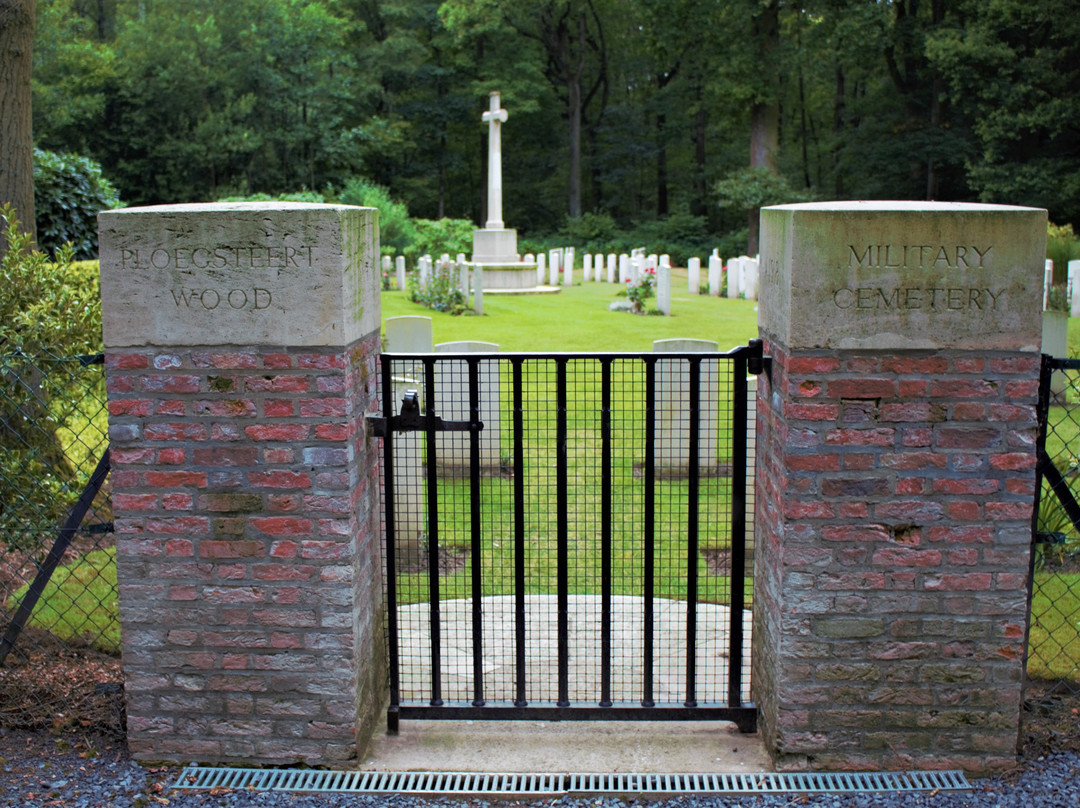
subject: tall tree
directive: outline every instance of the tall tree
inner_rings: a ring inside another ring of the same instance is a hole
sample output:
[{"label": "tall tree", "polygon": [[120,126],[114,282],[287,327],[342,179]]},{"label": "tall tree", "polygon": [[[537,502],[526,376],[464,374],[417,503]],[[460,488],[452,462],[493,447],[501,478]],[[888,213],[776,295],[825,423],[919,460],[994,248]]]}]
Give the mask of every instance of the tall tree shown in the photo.
[{"label": "tall tree", "polygon": [[[14,206],[25,231],[34,237],[33,156],[32,113],[32,63],[35,23],[35,0],[0,0],[0,203],[8,202]],[[0,256],[6,247],[0,242]]]}]

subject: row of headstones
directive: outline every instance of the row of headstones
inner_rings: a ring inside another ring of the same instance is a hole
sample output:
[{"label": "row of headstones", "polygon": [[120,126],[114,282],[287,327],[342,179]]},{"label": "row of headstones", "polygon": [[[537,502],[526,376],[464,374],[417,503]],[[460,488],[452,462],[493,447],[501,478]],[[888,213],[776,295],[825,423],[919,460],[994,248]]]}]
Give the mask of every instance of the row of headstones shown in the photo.
[{"label": "row of headstones", "polygon": [[[638,281],[645,272],[656,275],[658,309],[665,314],[670,314],[670,257],[666,254],[646,254],[642,247],[629,254],[583,254],[583,277],[585,282],[629,283]],[[536,265],[538,286],[558,286],[561,269],[563,286],[570,286],[574,283],[575,248],[551,249],[547,254],[525,254],[523,262]],[[741,256],[729,259],[727,270],[726,298],[758,299],[759,261],[757,257]],[[469,265],[464,254],[458,254],[455,261],[446,253],[436,260],[427,255],[419,257],[418,268],[422,288],[435,271],[458,272],[460,286],[465,295],[469,295]],[[711,296],[721,296],[724,266],[717,250],[708,258],[707,273],[708,291]],[[394,269],[398,291],[406,288],[406,259],[401,255],[392,260],[390,256],[382,256],[382,267],[385,277]],[[688,259],[688,292],[700,295],[702,287],[702,264],[699,256]],[[473,288],[482,290],[482,285],[473,274]],[[482,303],[477,313],[482,313]]]}]

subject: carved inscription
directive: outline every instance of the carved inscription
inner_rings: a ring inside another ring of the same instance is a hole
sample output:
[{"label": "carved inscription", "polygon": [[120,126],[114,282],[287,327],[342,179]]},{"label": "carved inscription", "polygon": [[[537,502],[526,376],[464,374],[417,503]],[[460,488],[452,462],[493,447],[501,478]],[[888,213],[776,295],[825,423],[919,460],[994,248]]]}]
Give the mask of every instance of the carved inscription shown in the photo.
[{"label": "carved inscription", "polygon": [[120,251],[122,267],[133,269],[183,270],[188,269],[244,269],[275,268],[282,269],[312,267],[312,246],[247,247],[217,246],[213,247],[138,249],[123,249]]},{"label": "carved inscription", "polygon": [[248,310],[256,311],[269,308],[272,302],[272,293],[266,289],[256,287],[248,289],[237,288],[229,290],[185,288],[171,290],[171,294],[177,308],[213,310],[219,309]]},{"label": "carved inscription", "polygon": [[[933,312],[964,311],[991,311],[996,309],[1004,290],[964,284],[962,276],[951,283],[947,281],[933,285],[920,285],[917,280],[912,285],[888,286],[873,283],[833,290],[832,301],[837,308],[848,310],[906,311],[919,310]],[[938,276],[970,269],[985,269],[987,258],[993,249],[992,245],[874,244],[850,244],[847,252],[848,266],[863,273],[875,270],[902,270],[935,272]]]}]

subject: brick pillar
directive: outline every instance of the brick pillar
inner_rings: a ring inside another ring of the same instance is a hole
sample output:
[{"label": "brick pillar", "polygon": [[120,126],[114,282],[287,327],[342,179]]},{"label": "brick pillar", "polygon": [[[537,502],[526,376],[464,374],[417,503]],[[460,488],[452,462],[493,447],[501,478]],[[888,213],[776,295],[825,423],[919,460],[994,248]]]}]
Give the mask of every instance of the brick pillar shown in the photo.
[{"label": "brick pillar", "polygon": [[780,769],[849,769],[962,768],[983,774],[1013,765],[1017,747],[1026,624],[1026,588],[1033,502],[1045,211],[985,205],[881,202],[792,205],[762,210],[761,332],[773,361],[770,375],[761,377],[758,410],[754,685],[764,739]]},{"label": "brick pillar", "polygon": [[114,508],[130,747],[136,758],[260,763],[328,763],[354,758],[367,742],[385,698],[377,445],[364,433],[363,412],[375,409],[375,365],[379,348],[378,237],[374,210],[341,206],[261,204],[172,206],[111,211],[99,216]]}]

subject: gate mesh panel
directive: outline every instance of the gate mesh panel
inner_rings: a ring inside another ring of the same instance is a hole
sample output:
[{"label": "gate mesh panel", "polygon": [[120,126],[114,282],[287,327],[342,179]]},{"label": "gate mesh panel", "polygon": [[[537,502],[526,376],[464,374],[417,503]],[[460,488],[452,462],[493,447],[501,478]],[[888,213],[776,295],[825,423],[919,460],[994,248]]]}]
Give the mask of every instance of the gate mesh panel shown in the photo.
[{"label": "gate mesh panel", "polygon": [[[645,694],[647,491],[651,486],[653,514],[652,697],[657,705],[681,705],[688,699],[688,580],[698,578],[693,630],[695,702],[727,704],[733,452],[731,422],[732,360],[719,354],[701,361],[697,550],[690,559],[690,507],[688,360],[658,356],[655,367],[654,479],[647,480],[647,365],[642,357],[535,356],[477,360],[477,399],[484,428],[479,434],[479,478],[471,480],[470,435],[466,430],[435,435],[433,466],[425,432],[393,433],[395,546],[402,703],[428,703],[435,695],[447,702],[513,703],[522,695],[529,704],[602,703],[604,670],[610,671],[609,701],[640,704]],[[422,360],[382,358],[393,363],[395,410],[407,389],[416,389],[424,409],[449,422],[468,421],[470,377],[465,359],[437,357],[426,370]],[[515,457],[515,365],[522,403],[520,460]],[[749,701],[749,619],[745,620],[742,700]],[[524,694],[518,691],[519,620],[524,623]],[[610,459],[605,473],[603,442],[605,400],[609,411]],[[559,641],[568,647],[565,693],[560,693]],[[515,518],[522,518],[524,542],[516,542]],[[522,489],[522,515],[516,514],[516,487]],[[560,633],[560,594],[565,600],[565,621]],[[433,693],[432,653],[439,690]],[[438,482],[429,489],[428,474],[434,472]],[[611,658],[603,656],[606,637]]]},{"label": "gate mesh panel", "polygon": [[116,579],[111,506],[106,482],[64,555],[23,631],[16,636],[11,623],[31,584],[56,541],[60,528],[83,491],[107,446],[107,418],[104,369],[101,356],[66,358],[43,354],[0,356],[0,635],[11,644],[0,668],[0,726],[25,728],[54,727],[77,719],[80,725],[110,732],[122,732],[121,674],[118,659],[120,632],[116,603]]},{"label": "gate mesh panel", "polygon": [[[1080,531],[1073,525],[1059,499],[1044,478],[1040,492],[1038,526],[1041,542],[1037,544],[1033,582],[1027,672],[1030,679],[1055,683],[1060,688],[1080,693]],[[1046,414],[1046,454],[1064,478],[1075,499],[1080,497],[1080,368],[1055,369],[1051,377],[1050,405]]]}]

